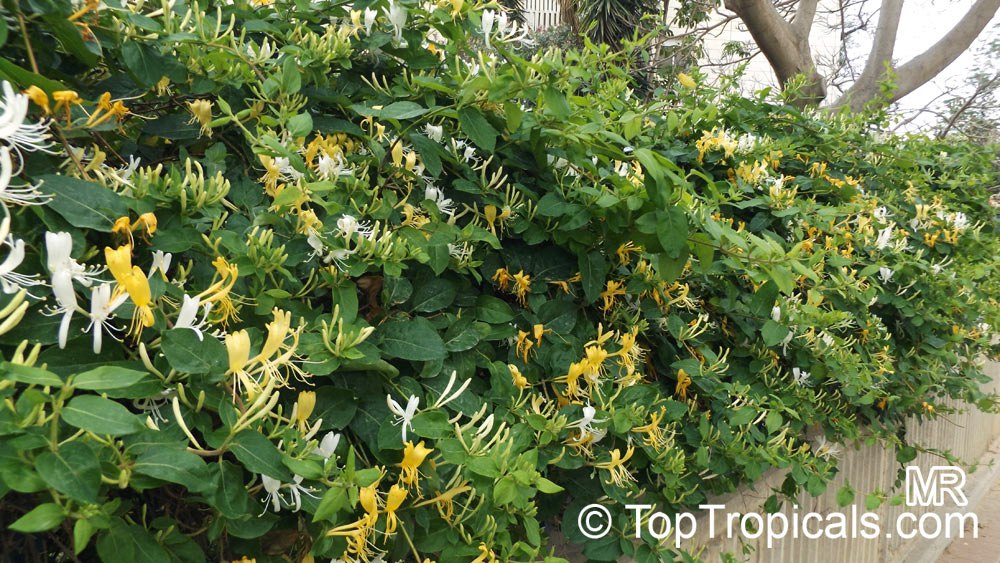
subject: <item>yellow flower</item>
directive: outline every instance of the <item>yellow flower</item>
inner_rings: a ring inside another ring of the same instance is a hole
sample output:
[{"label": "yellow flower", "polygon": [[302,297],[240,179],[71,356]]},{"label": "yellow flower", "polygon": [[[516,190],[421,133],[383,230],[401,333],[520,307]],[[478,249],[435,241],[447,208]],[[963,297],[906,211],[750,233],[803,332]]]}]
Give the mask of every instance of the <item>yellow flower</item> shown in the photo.
[{"label": "yellow flower", "polygon": [[514,279],[506,268],[498,268],[495,273],[492,279],[502,291],[507,291],[509,287],[509,283]]},{"label": "yellow flower", "polygon": [[132,230],[135,230],[139,228],[143,229],[146,235],[151,236],[156,232],[157,226],[157,219],[153,212],[148,212],[140,215],[136,221],[131,226]]},{"label": "yellow flower", "polygon": [[666,407],[661,407],[659,411],[650,413],[650,422],[643,426],[634,427],[631,431],[634,433],[641,433],[646,434],[645,441],[646,445],[659,449],[664,443],[662,427],[660,429],[660,424],[666,413]]},{"label": "yellow flower", "polygon": [[479,548],[481,554],[470,563],[494,563],[498,561],[497,557],[493,551],[487,547],[485,543],[480,543]]},{"label": "yellow flower", "polygon": [[687,390],[693,381],[688,374],[683,369],[679,369],[677,376],[677,383],[675,389],[675,393],[683,399],[687,399]]},{"label": "yellow flower", "polygon": [[694,89],[696,86],[696,82],[688,75],[684,73],[679,73],[677,76],[679,83],[684,87],[688,89]]},{"label": "yellow flower", "polygon": [[123,277],[122,284],[135,306],[133,317],[129,332],[133,339],[138,341],[144,328],[152,327],[155,321],[151,308],[151,290],[147,279],[143,271],[137,266],[133,266],[130,275]]},{"label": "yellow flower", "polygon": [[249,362],[250,350],[251,341],[247,330],[241,330],[225,334],[225,345],[227,350],[229,366],[226,374],[234,376],[234,394],[239,394],[240,385],[246,385],[250,379],[246,369]]},{"label": "yellow flower", "polygon": [[606,290],[600,294],[603,300],[603,309],[605,313],[609,312],[612,307],[613,307],[616,296],[621,296],[627,294],[623,288],[623,284],[624,283],[612,280],[608,280],[607,283]]},{"label": "yellow flower", "polygon": [[520,372],[516,365],[512,364],[507,364],[511,374],[514,386],[519,390],[523,390],[531,386],[525,377]]},{"label": "yellow flower", "polygon": [[32,85],[24,92],[32,102],[41,107],[45,114],[49,114],[50,112],[48,95],[36,85]]},{"label": "yellow flower", "polygon": [[312,391],[303,391],[299,393],[294,410],[294,419],[297,423],[300,429],[304,431],[309,418],[314,410],[316,402],[316,393]]},{"label": "yellow flower", "polygon": [[621,244],[616,251],[620,265],[625,266],[629,265],[631,258],[631,253],[639,253],[639,248],[635,246],[632,241],[628,241]]},{"label": "yellow flower", "polygon": [[362,518],[352,523],[340,526],[332,529],[325,534],[329,536],[341,536],[347,538],[347,547],[343,559],[369,561],[374,552],[374,545],[369,537],[377,520],[377,516],[366,514]]},{"label": "yellow flower", "polygon": [[395,513],[408,495],[408,490],[394,483],[388,492],[385,506],[386,520],[385,534],[393,534],[397,527],[397,517]]},{"label": "yellow flower", "polygon": [[607,462],[594,464],[595,468],[609,470],[609,479],[604,483],[613,484],[619,487],[626,487],[629,481],[635,481],[635,479],[624,465],[632,456],[634,452],[634,446],[629,446],[624,456],[621,454],[620,449],[615,449],[611,451],[611,459]]},{"label": "yellow flower", "polygon": [[122,216],[115,220],[112,229],[112,234],[117,236],[121,240],[125,241],[125,246],[131,246],[134,242],[132,235],[131,222],[128,216]]},{"label": "yellow flower", "polygon": [[526,296],[530,289],[530,275],[524,274],[523,270],[513,275],[512,279],[516,283],[515,290],[518,300],[522,306],[526,304]]},{"label": "yellow flower", "polygon": [[71,120],[70,105],[80,105],[83,101],[75,91],[68,90],[66,91],[57,91],[53,92],[52,96],[55,102],[54,111],[59,111],[60,108],[65,108],[67,125]]},{"label": "yellow flower", "polygon": [[401,470],[400,482],[408,486],[418,485],[419,475],[419,467],[425,459],[433,450],[425,447],[424,441],[420,441],[415,447],[411,441],[405,443],[403,462],[400,464]]},{"label": "yellow flower", "polygon": [[188,108],[192,115],[192,118],[189,123],[199,122],[201,134],[205,136],[211,135],[212,131],[211,125],[212,117],[212,102],[208,100],[201,99],[188,102]]},{"label": "yellow flower", "polygon": [[109,270],[119,285],[125,286],[125,281],[132,271],[131,256],[132,246],[127,244],[114,249],[107,247],[105,249],[105,256],[107,265]]},{"label": "yellow flower", "polygon": [[359,501],[361,505],[365,510],[367,514],[376,517],[379,512],[379,502],[377,486],[377,482],[366,487],[362,487],[359,491]]},{"label": "yellow flower", "polygon": [[534,344],[529,338],[529,332],[519,330],[516,342],[516,354],[523,359],[524,363],[528,363],[528,356],[530,351]]}]

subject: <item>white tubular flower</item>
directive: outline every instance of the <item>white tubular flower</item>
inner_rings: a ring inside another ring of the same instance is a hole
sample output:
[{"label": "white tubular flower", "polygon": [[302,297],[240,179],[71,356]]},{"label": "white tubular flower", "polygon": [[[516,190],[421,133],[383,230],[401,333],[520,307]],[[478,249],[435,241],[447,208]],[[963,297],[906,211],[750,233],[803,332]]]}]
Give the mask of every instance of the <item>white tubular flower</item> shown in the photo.
[{"label": "white tubular flower", "polygon": [[341,435],[333,430],[324,435],[318,447],[314,449],[313,453],[322,457],[323,457],[324,463],[334,456],[335,451],[341,439]]},{"label": "white tubular flower", "polygon": [[580,436],[574,441],[581,442],[589,442],[587,443],[597,442],[605,436],[606,431],[593,428],[593,424],[606,422],[606,419],[595,420],[596,412],[596,408],[588,404],[583,409],[582,418],[568,425],[567,428],[574,428],[580,430]]},{"label": "white tubular flower", "polygon": [[112,292],[112,284],[105,283],[92,289],[90,309],[90,324],[86,330],[93,330],[93,350],[95,354],[100,354],[102,346],[103,332],[106,331],[114,337],[113,331],[118,329],[109,323],[109,319],[115,310],[128,299],[128,294],[122,291],[114,296]]},{"label": "white tubular flower", "polygon": [[338,176],[351,174],[351,170],[345,168],[343,157],[339,154],[334,157],[324,154],[318,159],[317,166],[317,171],[319,176],[324,180],[329,180]]},{"label": "white tubular flower", "polygon": [[893,232],[893,227],[890,225],[880,231],[876,241],[876,248],[881,250],[887,247],[891,241],[892,236]]},{"label": "white tubular flower", "polygon": [[394,36],[395,42],[400,43],[402,40],[402,32],[407,20],[407,9],[394,1],[390,1],[386,14],[389,21],[393,26],[395,34]]},{"label": "white tubular flower", "polygon": [[9,147],[0,146],[0,204],[8,203],[19,205],[39,205],[47,203],[52,200],[52,195],[39,192],[38,188],[41,184],[16,187],[11,187],[10,183],[14,172],[12,159]]},{"label": "white tubular flower", "polygon": [[801,386],[807,387],[811,386],[812,382],[810,378],[810,373],[802,370],[797,367],[792,368],[792,373],[795,383]]},{"label": "white tubular flower", "polygon": [[[206,303],[202,306],[199,298],[185,294],[183,297],[183,302],[173,328],[186,328],[194,331],[199,340],[203,342],[203,330],[205,330],[208,324],[208,317],[212,309],[213,303]],[[203,309],[202,318],[196,322],[199,307]]]},{"label": "white tubular flower", "polygon": [[885,283],[889,282],[892,278],[894,273],[892,269],[883,266],[879,268],[879,276],[882,282]]},{"label": "white tubular flower", "polygon": [[340,233],[339,234],[349,241],[356,232],[365,238],[370,238],[374,232],[374,230],[369,222],[360,222],[351,215],[344,215],[337,220],[337,227]]},{"label": "white tubular flower", "polygon": [[434,202],[438,210],[446,215],[451,216],[455,213],[456,205],[453,201],[445,196],[443,190],[437,187],[432,184],[428,184],[425,189],[425,199]]},{"label": "white tubular flower", "polygon": [[30,102],[27,95],[15,93],[11,84],[7,81],[2,82],[3,97],[0,101],[0,139],[13,149],[20,156],[22,151],[47,151],[51,145],[47,131],[48,123],[44,121],[26,124],[25,120]]},{"label": "white tubular flower", "polygon": [[780,322],[781,316],[781,310],[780,306],[775,305],[772,309],[771,314],[771,319],[775,322]]},{"label": "white tubular flower", "polygon": [[33,275],[20,274],[14,271],[23,261],[25,254],[25,244],[23,240],[16,239],[9,234],[10,220],[4,207],[4,216],[0,221],[0,247],[6,245],[10,247],[10,252],[0,265],[0,287],[5,294],[15,293],[21,289],[43,284]]},{"label": "white tubular flower", "polygon": [[888,209],[884,206],[880,206],[875,209],[873,214],[875,218],[879,221],[884,223],[888,219],[889,215]]},{"label": "white tubular flower", "polygon": [[147,278],[151,277],[158,269],[162,274],[165,279],[172,260],[172,253],[165,253],[160,250],[153,251],[153,258],[149,273],[147,274]]},{"label": "white tubular flower", "polygon": [[483,11],[481,21],[482,19],[482,30],[485,43],[487,48],[491,48],[490,41],[490,36],[493,30],[496,17],[496,11],[487,9]]},{"label": "white tubular flower", "polygon": [[275,513],[279,512],[282,498],[279,492],[282,484],[281,482],[266,475],[261,474],[261,479],[263,487],[267,493],[265,501],[265,513],[267,510],[267,505],[270,505]]},{"label": "white tubular flower", "polygon": [[396,416],[392,423],[394,425],[402,423],[402,440],[406,443],[407,428],[413,431],[412,420],[416,414],[419,403],[419,398],[412,395],[408,398],[407,404],[405,409],[389,395],[387,395],[387,404],[390,410]]},{"label": "white tubular flower", "polygon": [[366,35],[368,35],[371,33],[371,29],[376,19],[377,15],[377,11],[369,8],[364,9],[364,27]]},{"label": "white tubular flower", "polygon": [[67,270],[61,270],[53,274],[52,283],[53,292],[56,298],[58,305],[54,313],[63,315],[59,331],[58,340],[60,349],[64,348],[68,339],[68,332],[73,314],[77,307],[77,299],[73,286],[71,273]]},{"label": "white tubular flower", "polygon": [[437,126],[427,123],[429,124],[425,124],[424,131],[426,136],[431,140],[437,142],[441,142],[443,135],[443,126]]},{"label": "white tubular flower", "polygon": [[66,232],[53,233],[48,231],[45,235],[47,256],[47,266],[53,277],[53,284],[55,284],[56,273],[69,273],[69,281],[75,280],[85,287],[89,287],[97,280],[96,276],[104,271],[104,267],[96,267],[88,268],[80,264],[71,257],[72,247],[72,236]]},{"label": "white tubular flower", "polygon": [[449,395],[454,384],[457,378],[457,371],[453,370],[451,374],[447,385],[441,395],[433,405],[433,408],[440,408],[458,398],[467,388],[471,382],[471,378],[466,380],[459,388],[457,391]]}]

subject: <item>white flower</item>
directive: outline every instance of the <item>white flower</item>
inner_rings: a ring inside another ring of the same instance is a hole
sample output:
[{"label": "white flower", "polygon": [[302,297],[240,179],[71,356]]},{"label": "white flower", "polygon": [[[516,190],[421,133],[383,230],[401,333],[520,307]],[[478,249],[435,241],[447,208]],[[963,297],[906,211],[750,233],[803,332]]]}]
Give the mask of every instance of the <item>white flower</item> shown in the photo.
[{"label": "white flower", "polygon": [[775,305],[772,309],[771,314],[771,319],[775,322],[779,322],[781,318],[781,310],[780,306]]},{"label": "white flower", "polygon": [[890,281],[894,274],[893,270],[884,266],[879,268],[879,276],[883,283],[886,283]]},{"label": "white flower", "polygon": [[812,385],[812,382],[810,378],[810,373],[802,370],[797,367],[792,368],[792,373],[795,383],[801,386],[808,387]]},{"label": "white flower", "polygon": [[91,293],[90,318],[91,322],[87,329],[93,331],[93,350],[96,355],[101,353],[103,333],[105,329],[110,335],[114,336],[112,331],[118,330],[109,323],[109,319],[114,311],[127,300],[128,296],[127,292],[121,291],[116,294],[112,294],[112,284],[105,283],[93,288]]},{"label": "white flower", "polygon": [[64,348],[68,339],[68,332],[73,314],[77,308],[77,300],[74,288],[72,282],[72,276],[69,270],[61,270],[53,273],[52,282],[52,289],[57,301],[57,307],[51,314],[62,314],[63,316],[60,326],[58,340],[60,349]]},{"label": "white flower", "polygon": [[72,247],[72,236],[66,232],[47,232],[45,237],[47,256],[47,265],[54,278],[53,286],[55,286],[55,278],[57,273],[68,273],[68,277],[60,277],[60,283],[70,283],[74,280],[89,288],[97,280],[96,276],[104,271],[104,267],[85,267],[71,257]]},{"label": "white flower", "polygon": [[369,8],[364,9],[364,27],[366,35],[370,34],[373,25],[377,16],[377,11]]},{"label": "white flower", "polygon": [[[173,328],[177,329],[182,328],[187,328],[195,332],[200,341],[203,341],[203,332],[206,328],[208,323],[208,317],[213,305],[211,302],[202,305],[199,298],[184,294],[182,304]],[[203,309],[202,319],[196,322],[199,307]]]},{"label": "white flower", "polygon": [[738,154],[746,154],[753,151],[754,149],[760,141],[758,137],[751,133],[746,133],[737,138],[737,145],[735,151]]},{"label": "white flower", "polygon": [[341,439],[341,435],[338,432],[330,431],[324,435],[318,447],[314,449],[313,453],[324,458],[324,462],[333,457],[335,451]]},{"label": "white flower", "polygon": [[442,213],[451,216],[455,213],[456,206],[453,200],[445,197],[442,189],[438,188],[432,184],[428,184],[425,189],[425,199],[434,202],[438,210]]},{"label": "white flower", "polygon": [[343,157],[339,154],[334,157],[324,154],[320,156],[317,165],[318,174],[322,179],[327,180],[342,175],[348,175],[352,172],[348,169],[345,169]]},{"label": "white flower", "polygon": [[425,124],[424,130],[427,137],[431,140],[437,142],[441,142],[443,135],[443,127],[439,125],[437,126],[427,123],[429,124]]},{"label": "white flower", "polygon": [[419,403],[419,398],[411,395],[408,399],[405,410],[389,395],[387,395],[387,404],[390,410],[396,417],[392,423],[394,425],[402,423],[402,440],[406,442],[407,428],[413,431],[412,420],[416,414]]},{"label": "white flower", "polygon": [[949,216],[948,220],[956,230],[965,230],[968,226],[968,220],[966,214],[961,212],[957,212]]},{"label": "white flower", "polygon": [[365,238],[370,238],[375,231],[368,222],[360,222],[352,216],[346,214],[338,219],[337,226],[341,236],[350,241],[352,237],[356,232]]},{"label": "white flower", "polygon": [[279,172],[281,179],[288,182],[295,182],[302,178],[304,174],[293,167],[288,157],[275,157],[273,160],[273,165]]},{"label": "white flower", "polygon": [[487,48],[491,48],[490,41],[490,36],[493,30],[496,17],[496,11],[487,9],[482,12],[482,29],[485,42]]},{"label": "white flower", "polygon": [[825,436],[821,436],[818,440],[814,449],[816,455],[825,459],[838,458],[840,454],[840,448],[837,444],[829,442],[826,440]]},{"label": "white flower", "polygon": [[592,424],[604,423],[606,419],[595,420],[596,408],[588,404],[583,409],[582,418],[568,425],[567,428],[574,428],[580,430],[580,436],[574,441],[581,442],[596,443],[602,439],[606,434],[606,430],[597,429],[593,428]]},{"label": "white flower", "polygon": [[884,206],[880,206],[875,209],[874,214],[873,214],[875,218],[881,222],[885,222],[889,215],[888,209]]},{"label": "white flower", "polygon": [[457,371],[453,369],[448,382],[444,390],[432,407],[436,409],[444,406],[459,397],[467,388],[471,382],[471,378],[467,379],[460,387],[459,389],[449,396],[449,394],[457,378]]},{"label": "white flower", "polygon": [[395,41],[399,44],[402,40],[402,32],[407,20],[407,9],[394,1],[390,1],[386,13],[389,22],[393,25],[395,33]]},{"label": "white flower", "polygon": [[172,259],[172,253],[165,253],[160,250],[153,251],[153,256],[152,263],[147,278],[152,276],[158,269],[165,278],[169,269]]},{"label": "white flower", "polygon": [[6,80],[2,82],[3,98],[0,102],[0,138],[20,156],[22,151],[33,151],[40,150],[46,152],[51,145],[47,131],[49,125],[44,120],[33,124],[24,124],[30,101],[27,95],[15,93],[11,84]]},{"label": "white flower", "polygon": [[12,294],[24,288],[43,284],[33,275],[20,274],[14,271],[23,261],[25,254],[25,244],[23,240],[16,239],[9,233],[10,219],[4,207],[4,217],[0,221],[0,247],[6,245],[10,247],[10,252],[0,265],[0,287],[5,294]]},{"label": "white flower", "polygon": [[12,188],[10,183],[14,173],[12,159],[9,147],[0,146],[0,206],[7,203],[19,205],[38,205],[47,203],[52,199],[52,195],[39,192],[38,187],[42,184],[24,186]]},{"label": "white flower", "polygon": [[876,241],[876,248],[880,250],[884,249],[891,241],[893,233],[893,229],[892,224],[880,231]]},{"label": "white flower", "polygon": [[[303,477],[295,475],[292,483],[284,484],[277,480],[265,475],[261,475],[262,484],[267,494],[265,502],[265,513],[267,510],[267,504],[271,506],[274,512],[278,512],[283,501],[294,507],[293,511],[298,512],[301,508],[301,494],[305,494],[314,498],[317,498],[311,494],[312,489],[306,487],[301,485]],[[279,491],[283,488],[287,488],[289,492],[290,500],[286,500]]]}]

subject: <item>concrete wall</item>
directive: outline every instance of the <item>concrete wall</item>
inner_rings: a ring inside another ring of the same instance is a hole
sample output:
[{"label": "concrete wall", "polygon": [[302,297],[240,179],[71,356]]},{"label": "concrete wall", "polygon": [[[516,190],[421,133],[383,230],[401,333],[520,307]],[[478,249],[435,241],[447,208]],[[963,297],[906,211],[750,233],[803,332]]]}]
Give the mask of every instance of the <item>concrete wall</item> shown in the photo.
[{"label": "concrete wall", "polygon": [[[929,509],[920,507],[893,506],[886,502],[876,511],[883,534],[876,539],[788,539],[777,541],[772,549],[768,549],[762,539],[741,544],[739,540],[707,539],[707,520],[698,523],[699,536],[682,545],[703,549],[700,556],[706,561],[718,561],[722,552],[734,553],[740,560],[765,563],[858,563],[934,561],[949,542],[943,538],[937,541],[917,539],[904,540],[896,535],[894,529],[897,516],[905,511],[919,516]],[[948,450],[962,460],[969,479],[965,491],[971,500],[967,508],[937,507],[936,512],[976,512],[975,503],[996,477],[998,466],[990,467],[984,462],[972,472],[973,466],[996,456],[1000,438],[1000,415],[987,415],[975,409],[965,412],[942,416],[931,422],[909,424],[908,433],[911,442],[931,448]],[[864,511],[864,498],[869,493],[882,490],[890,496],[903,493],[893,485],[899,468],[894,451],[877,445],[854,448],[845,444],[840,455],[840,472],[821,497],[812,497],[803,492],[798,501],[800,515],[811,510],[825,515],[831,512],[850,513],[850,507],[839,507],[835,495],[846,481],[856,492],[854,503],[860,512]],[[727,505],[726,511],[749,511],[764,513],[763,502],[771,494],[770,487],[779,487],[785,474],[775,470],[760,481],[754,490],[749,489],[711,502]],[[920,453],[910,465],[919,465],[926,474],[929,467],[948,464],[942,457]],[[990,389],[1000,390],[1000,363],[990,363],[986,370],[994,379]],[[785,513],[790,514],[790,506],[785,506]]]}]

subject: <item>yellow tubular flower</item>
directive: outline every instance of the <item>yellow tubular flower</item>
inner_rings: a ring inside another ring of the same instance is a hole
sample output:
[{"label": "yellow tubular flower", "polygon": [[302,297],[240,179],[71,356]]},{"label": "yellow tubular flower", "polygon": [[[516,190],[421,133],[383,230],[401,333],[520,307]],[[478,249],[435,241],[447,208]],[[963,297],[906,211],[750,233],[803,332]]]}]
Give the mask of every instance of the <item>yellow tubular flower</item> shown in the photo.
[{"label": "yellow tubular flower", "polygon": [[133,266],[131,275],[124,277],[124,283],[122,284],[129,295],[135,306],[132,322],[129,333],[136,341],[140,338],[143,328],[152,327],[155,321],[151,308],[151,290],[147,279],[143,271],[137,266]]},{"label": "yellow tubular flower", "polygon": [[604,483],[613,484],[619,487],[626,487],[629,481],[635,481],[635,479],[624,465],[631,458],[634,453],[634,446],[629,446],[623,457],[619,449],[615,449],[611,451],[611,459],[607,462],[594,464],[594,467],[609,471],[609,479]]},{"label": "yellow tubular flower", "polygon": [[600,294],[603,300],[603,309],[606,314],[612,308],[616,297],[627,294],[623,288],[623,284],[624,283],[612,280],[608,280],[607,283],[606,290]]},{"label": "yellow tubular flower", "polygon": [[263,362],[268,360],[283,347],[283,344],[290,331],[291,317],[291,313],[275,308],[272,312],[274,315],[274,320],[267,324],[268,335],[260,353],[255,360]]},{"label": "yellow tubular flower", "polygon": [[314,410],[316,402],[316,393],[312,391],[303,391],[299,393],[294,412],[294,420],[297,424],[300,430],[304,431],[308,423],[308,419]]},{"label": "yellow tubular flower", "polygon": [[193,117],[188,123],[199,122],[201,134],[205,136],[211,135],[212,129],[210,125],[212,120],[212,101],[200,99],[188,102],[188,108]]},{"label": "yellow tubular flower", "polygon": [[515,283],[515,292],[518,300],[523,307],[526,303],[526,296],[530,289],[531,280],[529,275],[525,274],[524,275],[523,270],[512,276],[512,278]]},{"label": "yellow tubular flower", "polygon": [[521,357],[525,364],[528,362],[528,356],[530,351],[534,344],[529,338],[529,332],[519,330],[516,343],[516,354]]},{"label": "yellow tubular flower", "polygon": [[156,232],[157,226],[157,220],[155,215],[151,211],[140,215],[136,221],[131,226],[132,230],[142,228],[147,236],[151,236]]},{"label": "yellow tubular flower", "polygon": [[35,105],[37,105],[43,110],[46,115],[50,114],[49,101],[47,94],[36,85],[32,85],[26,90],[24,92]]},{"label": "yellow tubular flower", "polygon": [[694,89],[696,86],[696,82],[688,75],[684,73],[679,73],[677,76],[679,83],[684,87],[688,89]]},{"label": "yellow tubular flower", "polygon": [[110,271],[119,285],[124,286],[126,285],[125,281],[132,271],[131,257],[132,245],[124,245],[114,249],[107,247],[105,249],[105,256],[109,271]]},{"label": "yellow tubular flower", "polygon": [[131,229],[131,222],[128,216],[122,216],[115,220],[112,229],[112,234],[120,238],[119,240],[125,241],[126,246],[131,246],[134,242]]},{"label": "yellow tubular flower", "polygon": [[234,375],[234,392],[239,393],[239,388],[241,383],[245,383],[247,376],[246,367],[249,362],[250,348],[250,338],[246,329],[225,334],[225,345],[227,350],[229,367],[226,375]]},{"label": "yellow tubular flower", "polygon": [[359,502],[369,516],[377,517],[379,510],[379,502],[377,486],[377,482],[369,486],[360,488],[359,493]]},{"label": "yellow tubular flower", "polygon": [[433,450],[425,447],[424,441],[420,441],[416,446],[410,440],[405,444],[403,461],[400,465],[401,469],[400,482],[409,487],[416,485],[419,492],[419,487],[418,483],[419,477],[419,467],[425,459]]},{"label": "yellow tubular flower", "polygon": [[498,268],[495,273],[492,279],[502,291],[508,291],[509,283],[514,280],[506,268]]},{"label": "yellow tubular flower", "polygon": [[395,511],[398,510],[408,494],[408,490],[394,483],[388,492],[385,505],[386,521],[385,533],[388,535],[394,533],[397,527],[398,520]]},{"label": "yellow tubular flower", "polygon": [[676,394],[683,399],[687,399],[687,390],[693,381],[688,374],[683,369],[679,369],[677,376],[677,383],[675,389]]},{"label": "yellow tubular flower", "polygon": [[59,111],[60,107],[65,109],[67,125],[71,120],[70,105],[80,105],[83,101],[75,91],[66,90],[68,91],[57,91],[53,92],[52,96],[55,102],[54,111]]},{"label": "yellow tubular flower", "polygon": [[518,389],[521,390],[527,389],[530,385],[525,376],[521,374],[521,373],[515,364],[508,364],[508,367],[511,374],[514,386]]}]

